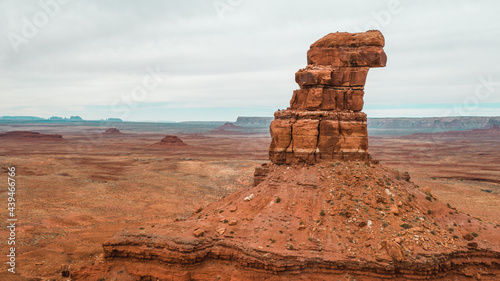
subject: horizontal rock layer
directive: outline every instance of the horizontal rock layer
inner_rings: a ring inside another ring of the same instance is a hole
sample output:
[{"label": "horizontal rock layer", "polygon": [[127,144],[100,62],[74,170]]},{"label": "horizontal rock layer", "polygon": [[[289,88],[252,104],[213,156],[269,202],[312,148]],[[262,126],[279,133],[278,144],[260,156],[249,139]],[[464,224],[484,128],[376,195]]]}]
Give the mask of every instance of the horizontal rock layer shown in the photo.
[{"label": "horizontal rock layer", "polygon": [[286,111],[280,111],[275,116],[276,119],[271,123],[270,130],[273,137],[269,150],[269,155],[272,162],[280,164],[305,163],[312,164],[324,160],[328,161],[341,160],[369,160],[368,150],[366,114],[360,112],[356,113],[338,112],[317,112],[306,114],[302,112]]},{"label": "horizontal rock layer", "polygon": [[326,65],[342,67],[382,67],[386,66],[387,57],[382,47],[370,46],[365,46],[361,47],[349,47],[327,48],[311,48],[307,53],[307,62],[311,65]]},{"label": "horizontal rock layer", "polygon": [[341,89],[319,88],[310,88],[306,89],[300,89],[294,91],[290,104],[290,108],[294,110],[311,111],[321,110],[322,111],[351,111],[358,112],[362,110],[364,103],[363,98],[364,94],[364,90]]},{"label": "horizontal rock layer", "polygon": [[344,67],[318,66],[314,66],[308,65],[307,67],[298,71],[295,76],[296,81],[300,87],[314,86],[318,85],[338,87],[364,87],[369,68],[370,67]]}]

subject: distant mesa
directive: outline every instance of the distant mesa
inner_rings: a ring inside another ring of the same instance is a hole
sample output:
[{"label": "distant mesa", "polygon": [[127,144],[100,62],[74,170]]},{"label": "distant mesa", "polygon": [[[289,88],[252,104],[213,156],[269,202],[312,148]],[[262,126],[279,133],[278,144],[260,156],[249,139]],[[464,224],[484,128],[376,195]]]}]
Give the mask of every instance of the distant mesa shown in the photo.
[{"label": "distant mesa", "polygon": [[500,137],[500,128],[498,124],[493,124],[492,128],[486,129],[476,129],[465,131],[449,131],[433,133],[415,133],[406,137],[409,138],[416,138],[423,137],[427,138],[438,137],[451,137],[455,138],[460,137]]},{"label": "distant mesa", "polygon": [[368,118],[368,129],[416,129],[431,130],[435,129],[444,130],[461,130],[484,129],[491,128],[492,124],[500,124],[500,116],[484,117],[461,116],[457,117],[439,117],[417,118]]},{"label": "distant mesa", "polygon": [[[88,122],[96,121],[98,120],[86,120],[79,116],[72,116],[68,118],[67,117],[53,116],[52,116],[48,118],[44,118],[33,116],[0,116],[0,121],[5,121],[3,120],[10,121],[44,121],[65,122]],[[101,119],[99,120],[97,121],[113,122],[123,122],[123,120],[119,118],[109,118],[105,119]]]},{"label": "distant mesa", "polygon": [[72,116],[69,118],[65,118],[57,116],[53,116],[49,118],[49,120],[53,120],[70,121],[85,121],[79,116]]},{"label": "distant mesa", "polygon": [[119,118],[107,118],[106,121],[111,122],[123,122],[123,120]]},{"label": "distant mesa", "polygon": [[108,135],[121,135],[122,133],[116,128],[110,128],[106,130],[103,134]]},{"label": "distant mesa", "polygon": [[478,134],[484,133],[488,134],[491,133],[496,134],[500,133],[500,126],[496,124],[492,124],[494,125],[491,128],[487,129],[475,129],[470,132],[475,133],[480,133]]},{"label": "distant mesa", "polygon": [[[469,130],[481,128],[490,128],[492,124],[500,124],[500,116],[484,117],[460,116],[458,117],[437,117],[415,118],[408,118],[404,117],[398,118],[368,118],[367,121],[368,129],[403,129],[426,130],[440,129],[455,130]],[[273,120],[273,117],[238,117],[236,122],[234,123],[236,126],[251,127],[268,127]]]},{"label": "distant mesa", "polygon": [[159,145],[168,146],[178,147],[187,146],[187,144],[183,142],[180,138],[174,135],[167,135],[158,143]]},{"label": "distant mesa", "polygon": [[0,138],[5,139],[24,139],[31,140],[29,139],[46,140],[61,140],[64,138],[60,135],[56,134],[42,134],[38,132],[26,131],[13,131],[9,132],[3,133],[0,134]]}]

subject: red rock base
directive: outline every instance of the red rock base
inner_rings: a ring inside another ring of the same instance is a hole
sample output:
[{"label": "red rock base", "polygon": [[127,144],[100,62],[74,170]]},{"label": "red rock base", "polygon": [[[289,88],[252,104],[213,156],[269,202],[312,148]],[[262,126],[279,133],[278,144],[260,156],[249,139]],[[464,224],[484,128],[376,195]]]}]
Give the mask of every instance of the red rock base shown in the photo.
[{"label": "red rock base", "polygon": [[199,209],[187,220],[140,230],[125,230],[103,245],[106,257],[101,263],[72,274],[74,280],[92,280],[115,277],[119,280],[468,280],[472,277],[495,281],[500,275],[500,233],[496,226],[473,218],[436,199],[429,190],[422,190],[411,182],[407,176],[369,162],[338,162],[325,165],[305,166],[265,165],[259,169],[260,184],[241,190],[203,209]]}]

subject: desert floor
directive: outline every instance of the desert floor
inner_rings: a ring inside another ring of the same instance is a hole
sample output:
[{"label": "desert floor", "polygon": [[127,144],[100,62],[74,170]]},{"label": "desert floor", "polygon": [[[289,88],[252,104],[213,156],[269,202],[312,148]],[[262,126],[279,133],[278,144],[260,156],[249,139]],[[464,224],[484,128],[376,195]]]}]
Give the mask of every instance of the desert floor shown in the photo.
[{"label": "desert floor", "polygon": [[[3,227],[0,231],[2,255],[0,280],[46,280],[65,280],[61,276],[61,265],[70,265],[73,271],[102,257],[102,243],[122,229],[166,224],[189,215],[199,206],[205,206],[245,186],[252,184],[254,168],[267,160],[267,150],[270,140],[267,129],[244,135],[230,135],[203,133],[210,129],[191,126],[187,129],[179,125],[163,128],[120,125],[122,135],[104,136],[100,133],[106,129],[98,126],[71,126],[63,124],[47,125],[0,126],[0,131],[23,130],[62,134],[65,140],[49,141],[0,139],[0,160],[2,188],[0,192],[0,204],[5,206],[0,214],[7,221],[7,167],[15,166],[17,170],[16,211],[18,221],[16,225],[16,275],[7,272],[8,230]],[[387,167],[410,173],[412,181],[422,187],[429,186],[436,197],[471,215],[496,224],[500,223],[500,145],[499,139],[417,137],[399,136],[378,136],[370,138],[370,154]],[[169,147],[156,144],[167,134],[176,134],[186,143],[188,147]]]}]

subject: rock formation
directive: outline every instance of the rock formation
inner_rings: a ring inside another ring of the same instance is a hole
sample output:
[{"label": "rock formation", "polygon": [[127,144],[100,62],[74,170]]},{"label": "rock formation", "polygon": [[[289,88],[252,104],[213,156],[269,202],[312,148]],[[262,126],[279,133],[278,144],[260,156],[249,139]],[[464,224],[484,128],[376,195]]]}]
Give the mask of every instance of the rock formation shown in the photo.
[{"label": "rock formation", "polygon": [[239,126],[258,127],[269,127],[270,123],[272,122],[274,118],[270,117],[238,117],[236,123],[235,121],[235,125]]},{"label": "rock formation", "polygon": [[181,140],[181,139],[176,136],[172,135],[168,135],[164,137],[158,144],[166,146],[175,146],[173,147],[182,146],[186,146],[188,145]]},{"label": "rock formation", "polygon": [[368,127],[374,129],[409,129],[422,131],[425,130],[429,131],[436,130],[462,130],[485,129],[491,128],[495,124],[500,124],[500,117],[485,117],[463,116],[456,116],[454,117],[437,117],[415,118],[368,118]]},{"label": "rock formation", "polygon": [[369,160],[366,114],[362,113],[365,81],[370,67],[385,67],[387,58],[383,50],[384,38],[379,31],[369,31],[365,33],[352,34],[348,33],[332,33],[324,37],[313,44],[307,54],[307,67],[298,71],[295,76],[295,81],[301,86],[299,90],[294,91],[289,108],[275,113],[275,119],[270,125],[272,140],[269,150],[270,160],[278,164],[286,164],[303,162],[311,164],[321,161],[354,160]]},{"label": "rock formation", "polygon": [[[72,274],[73,279],[94,280],[101,278],[125,280],[467,280],[471,277],[493,280],[500,275],[500,235],[495,225],[473,218],[438,200],[429,188],[422,190],[410,181],[409,175],[390,170],[369,159],[366,144],[366,116],[360,112],[362,101],[359,96],[369,66],[384,66],[383,36],[375,30],[360,34],[339,33],[328,35],[314,44],[308,54],[309,68],[298,72],[298,80],[303,88],[294,94],[291,108],[277,113],[271,128],[273,140],[270,149],[271,162],[256,168],[254,185],[236,192],[204,208],[197,208],[189,218],[166,225],[146,228],[142,230],[129,229],[117,234],[103,245],[105,261]],[[341,82],[330,82],[336,70],[349,78],[335,79]],[[326,74],[313,73],[326,70]]]},{"label": "rock formation", "polygon": [[412,139],[417,138],[427,138],[446,137],[459,138],[463,137],[468,138],[466,137],[482,138],[480,139],[489,138],[496,138],[500,137],[500,128],[498,125],[494,124],[491,128],[487,129],[476,129],[465,131],[449,131],[433,133],[416,133],[406,136],[401,137],[404,138]]},{"label": "rock formation", "polygon": [[43,140],[61,140],[64,138],[60,135],[56,134],[42,134],[38,132],[26,131],[13,131],[9,132],[3,133],[0,134],[0,138],[5,139],[21,139],[28,140],[32,139]]},{"label": "rock formation", "polygon": [[212,130],[204,133],[204,134],[209,135],[245,135],[254,133],[256,132],[249,131],[248,128],[237,126],[232,123],[227,122],[223,125],[216,128],[216,130]]},{"label": "rock formation", "polygon": [[471,217],[436,199],[431,190],[422,190],[405,179],[403,175],[374,163],[349,161],[332,163],[325,167],[315,166],[269,164],[261,169],[268,175],[258,185],[241,190],[205,208],[196,210],[187,220],[161,226],[147,227],[143,230],[128,229],[116,235],[104,244],[105,262],[83,270],[72,276],[78,280],[95,280],[102,278],[125,280],[221,280],[467,280],[471,277],[493,280],[500,274],[500,235],[493,225]]},{"label": "rock formation", "polygon": [[230,130],[238,130],[245,129],[245,128],[240,126],[236,126],[235,124],[228,122],[227,122],[223,125],[218,127],[217,129]]},{"label": "rock formation", "polygon": [[103,134],[108,135],[121,135],[122,133],[116,128],[110,128],[106,130]]}]

